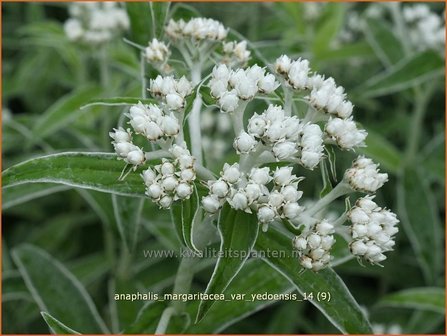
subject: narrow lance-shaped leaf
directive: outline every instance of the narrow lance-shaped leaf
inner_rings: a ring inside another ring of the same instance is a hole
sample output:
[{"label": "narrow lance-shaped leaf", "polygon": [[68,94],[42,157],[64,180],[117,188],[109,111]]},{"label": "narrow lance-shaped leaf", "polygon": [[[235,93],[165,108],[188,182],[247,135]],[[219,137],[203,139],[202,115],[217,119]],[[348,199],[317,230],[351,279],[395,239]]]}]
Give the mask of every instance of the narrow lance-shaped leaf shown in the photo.
[{"label": "narrow lance-shaped leaf", "polygon": [[320,55],[324,55],[325,52],[330,49],[330,44],[333,38],[338,32],[341,27],[342,27],[345,10],[344,4],[329,3],[326,7],[326,11],[323,22],[317,31],[313,40],[312,51],[317,59]]},{"label": "narrow lance-shaped leaf", "polygon": [[[274,300],[265,300],[254,296],[265,293],[274,294],[284,294],[289,293],[294,289],[293,285],[278,273],[271,271],[271,268],[260,260],[249,260],[225,291],[225,297],[230,301],[217,301],[209,311],[207,315],[197,324],[191,326],[186,332],[193,334],[212,334],[221,332],[223,329],[252,314],[274,303]],[[191,314],[197,310],[197,304],[194,302],[189,305],[187,309]],[[243,299],[237,296],[242,294],[246,296]]]},{"label": "narrow lance-shaped leaf", "polygon": [[144,196],[145,188],[140,175],[143,168],[140,168],[128,175],[125,180],[118,180],[125,166],[123,161],[117,160],[117,155],[110,153],[68,152],[45,156],[22,162],[5,170],[2,174],[3,189],[29,183],[53,183],[89,189],[121,195],[136,196]]},{"label": "narrow lance-shaped leaf", "polygon": [[[218,294],[223,293],[228,286],[241,269],[248,257],[256,241],[258,234],[258,223],[255,215],[233,210],[227,203],[221,211],[218,227],[221,238],[221,242],[219,258],[205,292],[208,293]],[[199,321],[205,316],[214,303],[214,301],[205,300],[200,302],[196,320]]]},{"label": "narrow lance-shaped leaf", "polygon": [[129,97],[114,97],[112,98],[103,98],[93,99],[86,102],[81,108],[82,109],[93,106],[128,106],[137,104],[140,102],[144,104],[156,104],[159,102],[158,101],[154,99],[144,98],[146,99],[141,98]]},{"label": "narrow lance-shaped leaf", "polygon": [[385,66],[390,66],[396,63],[402,59],[404,55],[403,47],[401,43],[394,33],[385,23],[380,20],[370,18],[366,18],[366,26],[364,30],[367,39],[369,43],[373,49],[376,55],[381,61]]},{"label": "narrow lance-shaped leaf", "polygon": [[153,27],[153,31],[152,36],[159,39],[162,37],[164,30],[165,25],[169,15],[169,11],[171,3],[169,2],[149,2]]},{"label": "narrow lance-shaped leaf", "polygon": [[13,250],[12,256],[23,278],[28,289],[41,310],[47,312],[56,318],[62,320],[69,325],[80,332],[87,333],[108,333],[107,328],[99,315],[97,310],[92,300],[83,286],[60,262],[56,260],[43,250],[31,245],[23,245]]},{"label": "narrow lance-shaped leaf", "polygon": [[112,199],[115,217],[118,228],[120,235],[124,242],[129,252],[132,252],[134,249],[137,241],[138,233],[141,222],[141,215],[144,199],[142,198],[127,197],[115,195],[112,195]]},{"label": "narrow lance-shaped leaf", "polygon": [[45,312],[41,312],[41,314],[43,318],[47,324],[53,334],[59,335],[62,334],[80,334],[67,326],[49,314]]},{"label": "narrow lance-shaped leaf", "polygon": [[444,314],[445,312],[445,288],[425,287],[422,288],[416,288],[406,289],[395,293],[389,294],[384,297],[379,301],[378,305],[383,306],[410,308],[422,310],[427,310]]},{"label": "narrow lance-shaped leaf", "polygon": [[147,45],[151,38],[151,31],[153,31],[152,22],[152,18],[148,2],[126,2],[126,8],[130,21],[130,28],[132,41],[141,45]]},{"label": "narrow lance-shaped leaf", "polygon": [[398,184],[397,190],[398,212],[398,216],[407,235],[426,279],[428,283],[433,284],[437,276],[441,274],[442,257],[443,253],[442,242],[441,225],[434,197],[427,185],[427,181],[421,176],[423,176],[416,168],[407,168],[404,172]]},{"label": "narrow lance-shaped leaf", "polygon": [[63,127],[76,118],[81,114],[86,112],[85,110],[81,110],[80,107],[88,101],[99,95],[101,91],[100,87],[88,86],[86,87],[82,87],[73,92],[70,93],[60,99],[55,103],[40,117],[32,130],[35,139],[41,139],[53,133]]},{"label": "narrow lance-shaped leaf", "polygon": [[[154,334],[156,330],[158,323],[163,312],[167,307],[167,302],[160,301],[156,301],[147,303],[139,312],[136,319],[129,327],[124,330],[123,334]],[[171,317],[168,327],[165,334],[178,334],[183,333],[185,327],[189,324],[190,320],[189,315],[185,314],[180,315],[175,315]]]},{"label": "narrow lance-shaped leaf", "polygon": [[346,286],[341,279],[332,269],[328,268],[316,273],[309,271],[301,272],[302,270],[298,262],[298,257],[292,247],[291,239],[273,228],[270,228],[269,231],[259,236],[255,246],[256,250],[264,255],[264,260],[271,266],[294,284],[300,293],[313,293],[314,297],[319,292],[323,292],[330,293],[330,300],[311,300],[310,302],[318,308],[328,319],[334,326],[344,333],[360,334],[364,333],[368,334],[372,333],[371,327],[359,306]]},{"label": "narrow lance-shaped leaf", "polygon": [[406,89],[443,75],[444,73],[444,61],[439,54],[433,51],[426,51],[414,55],[402,60],[384,72],[377,75],[369,80],[357,90],[358,95],[365,97],[375,97],[389,94]]},{"label": "narrow lance-shaped leaf", "polygon": [[171,214],[173,219],[177,234],[182,244],[192,250],[198,252],[198,250],[193,241],[194,229],[197,223],[201,218],[201,210],[199,204],[199,197],[197,189],[194,186],[194,191],[189,199],[177,201],[172,206]]},{"label": "narrow lance-shaped leaf", "polygon": [[70,187],[62,185],[53,185],[46,183],[36,183],[32,185],[20,185],[10,188],[5,189],[2,194],[2,209],[5,210],[14,206],[22,204],[35,199],[70,189]]}]

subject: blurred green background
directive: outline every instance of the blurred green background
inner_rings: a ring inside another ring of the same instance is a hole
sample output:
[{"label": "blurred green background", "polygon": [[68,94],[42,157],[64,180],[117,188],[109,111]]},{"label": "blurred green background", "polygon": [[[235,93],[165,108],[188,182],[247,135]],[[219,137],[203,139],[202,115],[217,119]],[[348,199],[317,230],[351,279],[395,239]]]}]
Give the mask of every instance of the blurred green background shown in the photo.
[{"label": "blurred green background", "polygon": [[[444,333],[444,305],[445,121],[444,55],[442,50],[418,50],[399,34],[398,27],[402,20],[402,8],[411,4],[339,3],[334,4],[272,3],[191,4],[177,3],[170,7],[175,18],[203,15],[219,20],[251,41],[252,63],[266,60],[271,63],[282,54],[310,59],[313,69],[332,77],[342,85],[355,105],[355,117],[369,133],[368,146],[363,152],[381,164],[381,168],[389,174],[390,180],[375,199],[398,214],[401,223],[395,251],[388,254],[384,267],[360,266],[356,260],[351,260],[335,268],[357,300],[368,312],[370,321],[388,330],[397,324],[403,333]],[[140,61],[134,49],[118,38],[107,46],[110,80],[107,87],[101,86],[98,49],[78,46],[64,37],[63,22],[68,18],[67,3],[2,3],[3,24],[2,35],[3,141],[2,148],[3,170],[26,159],[51,153],[67,151],[112,151],[107,132],[116,124],[125,109],[97,107],[78,109],[93,98],[120,96],[140,97]],[[21,244],[29,243],[42,248],[64,264],[84,285],[104,318],[116,331],[133,321],[143,302],[114,303],[109,297],[113,290],[170,292],[178,261],[161,259],[145,260],[142,254],[127,255],[119,239],[110,198],[98,193],[61,186],[29,185],[3,192],[3,264],[3,333],[48,333],[48,328],[39,313],[39,309],[10,256],[10,251]],[[338,333],[317,309],[309,304],[277,302],[228,325],[215,325],[202,332],[247,333]],[[146,201],[137,250],[180,247],[175,234],[171,229],[169,213],[159,211]],[[194,289],[203,290],[212,271],[212,264],[207,262],[195,278]],[[322,187],[319,177],[309,175],[305,185],[305,194],[318,194]],[[339,175],[350,165],[355,153],[337,152]],[[438,15],[444,15],[444,4],[428,3],[429,8]],[[231,151],[225,149],[223,159],[230,157]],[[214,160],[215,169],[225,161]],[[53,299],[64,301],[62,296]]]}]

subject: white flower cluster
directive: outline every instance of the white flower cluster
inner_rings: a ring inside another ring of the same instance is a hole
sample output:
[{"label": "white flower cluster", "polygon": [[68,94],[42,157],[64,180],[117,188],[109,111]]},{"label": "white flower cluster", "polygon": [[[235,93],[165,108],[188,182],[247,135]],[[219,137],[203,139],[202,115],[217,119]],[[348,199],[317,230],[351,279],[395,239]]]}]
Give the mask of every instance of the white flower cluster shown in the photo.
[{"label": "white flower cluster", "polygon": [[323,133],[318,125],[309,123],[304,124],[296,117],[287,117],[282,107],[279,106],[269,105],[267,109],[260,115],[256,113],[249,119],[248,123],[247,132],[243,131],[234,141],[234,147],[238,153],[247,153],[254,150],[258,144],[270,147],[273,155],[277,161],[297,160],[305,167],[309,169],[315,168],[320,161],[323,155]]},{"label": "white flower cluster", "polygon": [[247,41],[242,41],[238,43],[236,41],[233,41],[229,42],[224,42],[223,45],[223,51],[226,58],[228,59],[228,64],[233,59],[234,59],[239,63],[243,65],[247,63],[247,62],[250,58],[251,53],[247,48]]},{"label": "white flower cluster", "polygon": [[368,196],[359,199],[349,213],[349,218],[352,223],[350,231],[352,239],[350,246],[351,252],[358,257],[362,257],[369,262],[373,264],[377,264],[387,259],[383,252],[391,251],[395,244],[394,235],[399,231],[396,226],[399,222],[395,214],[388,210],[380,208],[373,200],[374,196]]},{"label": "white flower cluster", "polygon": [[325,130],[329,137],[336,142],[339,147],[343,149],[352,149],[356,147],[363,146],[367,135],[366,130],[359,130],[352,119],[353,105],[347,98],[343,87],[337,85],[332,77],[325,79],[322,75],[310,72],[309,61],[305,59],[291,60],[287,55],[283,55],[275,61],[275,71],[282,76],[287,84],[295,90],[310,90],[310,94],[304,98],[317,110],[328,114],[331,116],[328,121]]},{"label": "white flower cluster", "polygon": [[162,63],[166,62],[170,54],[170,52],[166,44],[165,43],[154,38],[145,49],[145,56],[147,61],[151,63]]},{"label": "white flower cluster", "polygon": [[196,173],[194,167],[194,159],[191,155],[185,144],[181,145],[173,145],[170,150],[171,154],[174,156],[174,160],[167,159],[163,159],[162,163],[153,167],[143,171],[141,175],[146,186],[146,194],[156,203],[162,208],[169,208],[174,201],[179,200],[188,199],[194,190],[193,182],[196,178]]},{"label": "white flower cluster", "polygon": [[[302,192],[298,190],[298,184],[300,179],[292,173],[292,167],[286,167],[278,168],[273,172],[268,167],[260,168],[254,168],[247,174],[241,172],[238,164],[229,165],[225,164],[221,173],[221,177],[215,181],[208,181],[208,186],[210,193],[202,199],[202,204],[205,210],[210,213],[216,213],[227,201],[234,210],[241,210],[249,213],[256,212],[258,219],[261,224],[267,224],[275,220],[282,219],[295,220],[300,213],[304,209],[297,203],[302,196]],[[268,186],[271,181],[273,186],[269,189]]]},{"label": "white flower cluster", "polygon": [[71,17],[64,23],[64,29],[67,37],[71,40],[93,45],[101,44],[110,41],[118,34],[128,29],[130,24],[129,19],[125,10],[119,7],[119,4],[115,2],[78,2],[70,5],[69,10]]},{"label": "white flower cluster", "polygon": [[212,19],[204,18],[194,18],[186,22],[182,19],[177,21],[171,19],[165,28],[165,31],[168,36],[174,40],[185,38],[189,38],[196,41],[205,40],[217,41],[221,41],[226,38],[228,31],[220,22]]},{"label": "white flower cluster", "polygon": [[408,34],[412,45],[418,50],[434,49],[437,50],[444,50],[445,42],[445,24],[439,15],[434,12],[432,12],[427,4],[418,4],[411,6],[405,6],[403,9],[403,16],[409,27]]},{"label": "white flower cluster", "polygon": [[248,101],[254,98],[256,94],[263,93],[268,94],[273,92],[280,84],[276,82],[274,74],[266,73],[265,69],[255,65],[246,69],[230,70],[225,64],[221,64],[214,67],[212,73],[212,77],[208,84],[210,88],[212,96],[218,99],[218,104],[222,112],[227,113],[235,112],[241,101]]},{"label": "white flower cluster", "polygon": [[357,129],[356,123],[352,120],[352,116],[348,119],[330,118],[325,127],[326,132],[341,148],[346,149],[352,149],[355,147],[362,147],[366,146],[364,142],[367,136],[367,132],[362,129]]},{"label": "white flower cluster", "polygon": [[329,263],[331,259],[330,251],[335,241],[333,234],[335,233],[334,225],[324,218],[322,221],[316,224],[310,229],[297,236],[293,240],[293,245],[298,251],[300,255],[300,263],[305,269],[309,269],[314,271],[318,271],[326,267]]},{"label": "white flower cluster", "polygon": [[185,98],[192,93],[193,88],[191,82],[184,76],[177,80],[176,80],[171,76],[162,77],[161,75],[158,75],[155,80],[150,79],[150,88],[149,90],[154,97],[161,97],[165,102],[168,108],[172,110],[179,110],[185,106]]},{"label": "white flower cluster", "polygon": [[371,159],[359,156],[353,163],[351,168],[347,169],[345,173],[345,180],[347,180],[350,186],[355,190],[368,193],[373,193],[377,191],[384,183],[388,181],[388,174],[384,173],[380,173],[378,169],[379,165],[374,163]]},{"label": "white flower cluster", "polygon": [[162,138],[167,138],[176,136],[180,132],[180,127],[178,119],[172,113],[168,115],[158,106],[153,104],[145,105],[140,102],[138,104],[131,107],[127,115],[130,119],[129,123],[134,129],[135,133],[143,135],[150,141],[156,141]]},{"label": "white flower cluster", "polygon": [[109,132],[109,136],[113,139],[112,143],[117,154],[119,159],[123,160],[128,164],[134,165],[135,168],[144,163],[145,161],[145,155],[141,148],[138,147],[132,143],[132,135],[129,129],[125,130],[121,127],[120,127],[112,132]]}]

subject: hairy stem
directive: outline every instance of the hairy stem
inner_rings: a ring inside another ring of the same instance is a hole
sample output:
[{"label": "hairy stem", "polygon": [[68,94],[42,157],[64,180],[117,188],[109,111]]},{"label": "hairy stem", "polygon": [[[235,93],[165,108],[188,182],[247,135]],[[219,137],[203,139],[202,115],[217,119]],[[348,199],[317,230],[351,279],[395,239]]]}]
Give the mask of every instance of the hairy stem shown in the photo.
[{"label": "hairy stem", "polygon": [[348,184],[346,182],[342,181],[332,190],[326,195],[322,198],[314,205],[307,210],[301,215],[306,216],[313,216],[323,209],[331,203],[336,199],[351,192],[352,192],[352,190]]},{"label": "hairy stem", "polygon": [[143,53],[141,53],[140,60],[140,66],[141,86],[141,96],[143,99],[147,98],[147,89],[146,70],[146,63],[145,58]]},{"label": "hairy stem", "polygon": [[[199,92],[196,92],[196,97],[193,103],[192,109],[188,118],[188,124],[190,133],[191,143],[191,150],[192,154],[197,160],[198,164],[203,165],[202,146],[202,140],[200,124],[200,115],[202,104],[202,98]],[[201,70],[200,66],[196,66],[192,68],[191,77],[193,85],[197,85],[201,79]]]}]

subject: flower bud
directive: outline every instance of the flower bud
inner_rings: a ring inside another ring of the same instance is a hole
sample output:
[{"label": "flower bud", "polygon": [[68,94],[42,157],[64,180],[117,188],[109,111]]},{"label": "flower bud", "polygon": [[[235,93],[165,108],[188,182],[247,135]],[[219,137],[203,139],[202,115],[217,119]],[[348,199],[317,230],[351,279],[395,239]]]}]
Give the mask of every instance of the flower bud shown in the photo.
[{"label": "flower bud", "polygon": [[282,194],[275,190],[276,191],[271,192],[268,198],[269,199],[269,203],[272,207],[277,208],[281,206],[284,201],[284,198]]},{"label": "flower bud", "polygon": [[213,68],[212,73],[213,78],[223,81],[228,81],[230,73],[230,72],[226,65],[224,64],[219,64],[221,65],[217,65]]},{"label": "flower bud", "polygon": [[249,100],[253,98],[256,94],[258,89],[255,82],[249,79],[246,79],[236,84],[235,88],[237,92],[238,97],[244,100]]},{"label": "flower bud", "polygon": [[147,168],[149,169],[143,171],[142,176],[144,181],[147,186],[149,186],[155,182],[156,178],[157,177],[155,172],[150,168]]},{"label": "flower bud", "polygon": [[301,208],[298,203],[294,202],[292,203],[287,203],[287,204],[283,206],[283,212],[285,216],[286,217],[290,219],[294,219],[298,216],[301,211]]},{"label": "flower bud", "polygon": [[183,107],[184,103],[184,100],[179,94],[175,93],[170,93],[166,95],[166,102],[168,107],[173,110],[177,110]]},{"label": "flower bud", "polygon": [[266,127],[266,122],[263,117],[255,113],[250,119],[248,125],[248,132],[252,135],[258,137],[262,137],[265,131]]},{"label": "flower bud", "polygon": [[249,175],[250,180],[255,183],[264,185],[271,181],[270,173],[270,169],[267,167],[263,167],[265,168],[252,168],[252,169]]},{"label": "flower bud", "polygon": [[134,165],[138,165],[142,164],[145,160],[145,156],[143,152],[140,148],[136,147],[135,149],[128,153],[127,158],[126,158],[128,163]]},{"label": "flower bud", "polygon": [[180,126],[177,118],[172,114],[170,115],[166,115],[162,118],[161,123],[161,127],[166,136],[174,136],[178,134],[180,130]]},{"label": "flower bud", "polygon": [[274,210],[267,206],[263,206],[258,209],[258,211],[257,216],[260,223],[268,223],[272,221],[275,217],[275,213]]},{"label": "flower bud", "polygon": [[193,181],[196,177],[195,171],[193,169],[189,168],[181,171],[180,176],[181,180],[184,181]]},{"label": "flower bud", "polygon": [[[226,91],[227,93],[228,83],[228,82],[223,80],[217,79],[212,79],[209,84],[211,95],[216,98],[220,98]],[[222,103],[219,104],[223,105]]]},{"label": "flower bud", "polygon": [[283,142],[279,142],[274,145],[272,149],[273,153],[277,160],[286,160],[291,158],[297,153],[297,149],[296,148],[295,143],[287,141]]},{"label": "flower bud", "polygon": [[158,199],[163,194],[163,190],[161,186],[159,184],[155,183],[152,183],[148,188],[146,192],[147,195],[154,199]]},{"label": "flower bud", "polygon": [[222,178],[229,183],[233,184],[239,181],[241,175],[238,164],[235,164],[231,165],[225,164],[223,170]]},{"label": "flower bud", "polygon": [[292,173],[293,168],[291,167],[280,167],[282,168],[277,168],[274,174],[274,180],[276,184],[280,185],[284,185],[288,184],[293,180]]},{"label": "flower bud", "polygon": [[287,202],[296,202],[301,198],[302,194],[302,192],[298,191],[295,187],[291,185],[287,185],[281,189],[281,192],[284,197],[284,200]]},{"label": "flower bud", "polygon": [[188,197],[192,194],[193,190],[190,184],[184,183],[179,183],[176,188],[176,193],[179,198],[184,199]]},{"label": "flower bud", "polygon": [[161,198],[158,203],[161,207],[165,209],[169,208],[172,204],[173,202],[173,198],[169,196],[166,195]]},{"label": "flower bud", "polygon": [[281,55],[276,61],[275,64],[275,69],[278,73],[283,74],[284,74],[288,73],[291,66],[291,61],[289,57],[285,55]]},{"label": "flower bud", "polygon": [[235,91],[234,90],[232,91],[228,91],[223,93],[220,98],[219,100],[219,104],[222,112],[229,113],[234,112],[238,106],[239,100],[239,99]]},{"label": "flower bud", "polygon": [[119,129],[114,129],[114,132],[109,132],[109,136],[116,142],[130,142],[131,140],[131,134],[129,133],[130,132],[125,130],[121,127],[117,128]]},{"label": "flower bud", "polygon": [[212,193],[219,197],[223,197],[227,196],[228,192],[229,192],[229,188],[228,184],[224,181],[220,179],[213,183],[210,189]]},{"label": "flower bud", "polygon": [[247,208],[248,204],[248,200],[244,192],[236,192],[232,197],[230,201],[229,201],[232,207],[236,210],[244,210]]},{"label": "flower bud", "polygon": [[178,162],[181,169],[191,168],[194,167],[194,157],[193,157],[190,155],[182,155],[178,158]]},{"label": "flower bud", "polygon": [[316,229],[318,233],[322,235],[326,235],[333,234],[334,232],[334,227],[331,223],[326,220],[324,220],[322,221],[316,225]]},{"label": "flower bud", "polygon": [[115,151],[120,157],[125,158],[126,158],[129,153],[133,150],[134,150],[135,146],[131,143],[125,142],[117,142],[119,143],[115,143],[114,146]]},{"label": "flower bud", "polygon": [[192,90],[192,85],[190,81],[184,76],[182,76],[178,82],[176,84],[176,90],[179,95],[183,98],[191,94]]},{"label": "flower bud", "polygon": [[250,204],[256,200],[261,196],[262,192],[260,187],[258,184],[250,183],[248,183],[244,190]]},{"label": "flower bud", "polygon": [[214,213],[218,211],[221,206],[219,201],[215,197],[211,196],[207,196],[202,199],[202,205],[206,211],[210,213]]},{"label": "flower bud", "polygon": [[275,76],[272,74],[267,74],[267,75],[261,78],[258,83],[258,87],[261,92],[268,94],[272,93],[279,85],[276,81]]},{"label": "flower bud", "polygon": [[296,236],[293,240],[293,245],[296,249],[301,250],[305,250],[307,247],[307,241],[306,239],[302,237]]},{"label": "flower bud", "polygon": [[152,141],[157,140],[163,136],[163,132],[157,123],[156,123],[152,121],[150,122],[148,122],[145,126],[144,134],[146,135],[147,139]]},{"label": "flower bud", "polygon": [[165,178],[164,178],[161,183],[162,187],[167,191],[173,191],[176,187],[178,184],[178,183],[177,179],[173,176],[169,176]]},{"label": "flower bud", "polygon": [[255,146],[257,145],[257,141],[254,138],[254,137],[247,133],[243,131],[242,131],[239,136],[235,139],[233,146],[237,152],[238,153],[246,154],[254,150]]}]

